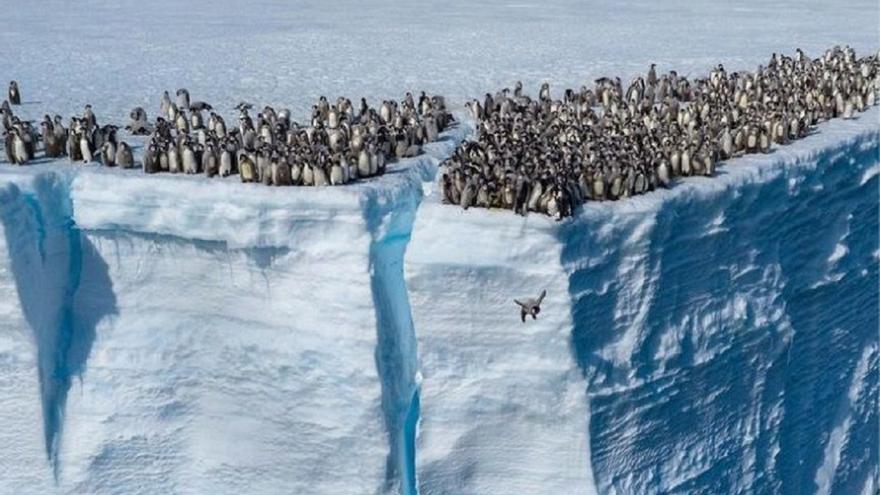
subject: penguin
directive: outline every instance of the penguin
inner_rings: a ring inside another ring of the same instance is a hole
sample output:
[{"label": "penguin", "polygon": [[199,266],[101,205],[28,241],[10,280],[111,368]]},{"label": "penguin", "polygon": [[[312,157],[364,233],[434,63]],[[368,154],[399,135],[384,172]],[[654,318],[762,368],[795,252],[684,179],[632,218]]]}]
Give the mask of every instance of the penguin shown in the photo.
[{"label": "penguin", "polygon": [[67,156],[71,162],[77,162],[82,160],[80,148],[80,138],[79,134],[74,132],[68,137],[66,145],[67,150]]},{"label": "penguin", "polygon": [[117,165],[124,169],[129,169],[134,167],[134,163],[133,154],[131,149],[129,145],[125,142],[121,141],[117,148],[115,160]]},{"label": "penguin", "polygon": [[199,173],[199,166],[192,145],[188,143],[184,143],[182,147],[180,156],[183,172],[190,175]]},{"label": "penguin", "polygon": [[239,156],[238,164],[239,174],[242,182],[245,183],[256,182],[257,178],[255,164],[245,152]]},{"label": "penguin", "polygon": [[25,143],[20,131],[15,129],[12,146],[14,162],[18,165],[25,165],[28,160],[28,154]]},{"label": "penguin", "polygon": [[86,164],[93,162],[93,152],[91,146],[92,146],[91,142],[88,138],[86,131],[83,131],[80,137],[79,147],[80,151],[80,155],[82,158],[82,162]]},{"label": "penguin", "polygon": [[86,129],[90,131],[97,128],[97,123],[96,118],[93,112],[91,104],[86,104],[84,108],[83,121],[85,123]]},{"label": "penguin", "polygon": [[15,133],[14,129],[10,129],[4,133],[4,149],[6,161],[11,164],[16,164],[16,159],[14,149],[15,137],[14,133]]},{"label": "penguin", "polygon": [[313,171],[314,177],[314,185],[320,187],[326,186],[330,184],[325,170],[321,165],[314,167]]},{"label": "penguin", "polygon": [[14,80],[10,81],[8,89],[8,100],[11,105],[21,105],[21,95],[19,87],[18,82]]},{"label": "penguin", "polygon": [[301,173],[302,184],[305,186],[314,186],[314,168],[310,163],[305,163],[302,167],[302,175]]},{"label": "penguin", "polygon": [[295,162],[291,164],[289,162],[290,170],[290,178],[291,184],[295,185],[299,185],[303,184],[303,168],[302,164],[298,162]]},{"label": "penguin", "polygon": [[178,151],[177,146],[170,142],[165,154],[167,158],[167,169],[170,173],[174,173],[174,174],[182,172],[182,166],[180,154]]},{"label": "penguin", "polygon": [[227,177],[231,175],[233,170],[232,166],[233,162],[233,155],[229,150],[224,148],[221,152],[220,157],[219,163],[218,172],[221,177]]},{"label": "penguin", "polygon": [[158,148],[154,143],[150,143],[144,153],[142,165],[143,172],[146,174],[151,174],[158,173],[160,169],[158,154]]},{"label": "penguin", "polygon": [[47,158],[55,158],[60,157],[63,153],[63,146],[58,141],[54,131],[52,122],[47,115],[42,123],[41,121],[42,135],[42,139],[44,143],[44,151]]},{"label": "penguin", "polygon": [[345,183],[343,169],[341,163],[335,161],[331,167],[329,180],[331,185],[341,185]]},{"label": "penguin", "polygon": [[173,103],[171,99],[168,91],[164,91],[160,104],[160,115],[168,117],[171,111],[172,103]]},{"label": "penguin", "polygon": [[514,301],[520,308],[521,320],[524,324],[527,316],[531,316],[533,320],[537,319],[538,314],[541,312],[540,306],[546,295],[546,290],[543,290],[538,297],[534,299],[530,298],[526,298],[521,301],[515,298]]},{"label": "penguin", "polygon": [[371,161],[369,153],[365,150],[361,150],[358,156],[357,168],[359,177],[369,177],[372,175],[371,170]]},{"label": "penguin", "polygon": [[192,112],[210,111],[214,108],[209,104],[203,101],[195,101],[191,103],[188,108]]},{"label": "penguin", "polygon": [[287,186],[292,185],[291,176],[291,170],[285,160],[272,160],[271,169],[271,182],[276,186]]},{"label": "penguin", "polygon": [[272,162],[270,159],[270,153],[267,148],[263,148],[257,155],[256,167],[259,180],[263,185],[272,185]]},{"label": "penguin", "polygon": [[219,161],[213,145],[212,143],[207,143],[204,148],[201,158],[201,168],[207,178],[211,178],[219,174]]},{"label": "penguin", "polygon": [[183,88],[179,88],[176,93],[177,99],[177,107],[182,111],[190,108],[190,95],[187,89]]},{"label": "penguin", "polygon": [[657,174],[659,181],[663,187],[669,187],[671,183],[670,167],[667,161],[663,160],[657,168]]},{"label": "penguin", "polygon": [[149,133],[147,116],[145,110],[141,107],[135,107],[130,113],[130,123],[125,127],[132,135],[148,135]]},{"label": "penguin", "polygon": [[102,145],[100,154],[101,160],[104,166],[110,167],[114,167],[116,164],[116,146],[111,142],[107,141]]}]

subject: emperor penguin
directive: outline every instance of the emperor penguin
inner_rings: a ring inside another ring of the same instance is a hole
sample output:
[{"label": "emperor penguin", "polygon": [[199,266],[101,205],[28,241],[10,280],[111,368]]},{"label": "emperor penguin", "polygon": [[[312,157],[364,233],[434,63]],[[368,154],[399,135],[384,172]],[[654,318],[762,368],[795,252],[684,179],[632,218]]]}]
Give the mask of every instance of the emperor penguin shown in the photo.
[{"label": "emperor penguin", "polygon": [[168,171],[171,173],[180,173],[182,169],[180,154],[177,147],[174,143],[170,143],[166,152],[168,167]]},{"label": "emperor penguin", "polygon": [[276,186],[288,186],[292,184],[291,179],[291,169],[284,159],[273,159],[271,166],[271,182]]},{"label": "emperor penguin", "polygon": [[238,165],[240,177],[243,183],[256,182],[257,178],[256,174],[255,165],[248,155],[243,152],[239,158]]},{"label": "emperor penguin", "polygon": [[108,167],[112,167],[116,165],[116,148],[114,144],[109,141],[105,141],[102,146],[100,155],[102,163]]},{"label": "emperor penguin", "polygon": [[81,134],[79,143],[80,153],[83,163],[91,163],[93,160],[93,152],[91,147],[92,145],[89,139],[88,135],[88,131],[84,129]]},{"label": "emperor penguin", "polygon": [[168,151],[169,145],[166,141],[162,146],[158,147],[158,166],[157,170],[160,172],[170,172],[170,167]]},{"label": "emperor penguin", "polygon": [[[304,172],[302,164],[298,160],[295,155],[290,155],[288,159],[288,164],[290,167],[291,184],[298,185],[303,184],[303,172]],[[291,164],[290,160],[295,160]]]},{"label": "emperor penguin", "polygon": [[646,82],[651,88],[657,84],[656,64],[652,63],[650,66],[647,76]]},{"label": "emperor penguin", "polygon": [[164,116],[168,116],[171,110],[172,102],[168,91],[164,91],[161,101],[160,106],[160,115]]},{"label": "emperor penguin", "polygon": [[12,80],[14,81],[10,81],[8,91],[8,100],[10,104],[15,105],[21,105],[21,95],[19,87],[17,81]]},{"label": "emperor penguin", "polygon": [[97,127],[97,123],[96,118],[93,112],[92,107],[89,103],[84,108],[83,121],[85,122],[87,131]]},{"label": "emperor penguin", "polygon": [[314,186],[314,167],[309,163],[303,164],[301,176],[302,180],[302,184],[306,186]]},{"label": "emperor penguin", "polygon": [[142,166],[144,174],[151,174],[158,173],[160,169],[158,154],[158,149],[155,143],[150,143],[144,153]]},{"label": "emperor penguin", "polygon": [[233,155],[228,149],[224,148],[220,155],[220,161],[219,165],[218,172],[221,177],[229,177],[232,173]]},{"label": "emperor penguin", "polygon": [[15,136],[15,129],[11,129],[4,133],[4,149],[6,160],[11,164],[17,163],[16,162],[14,150]]},{"label": "emperor penguin", "polygon": [[130,113],[130,123],[126,128],[132,135],[149,135],[147,114],[142,107],[135,107]]},{"label": "emperor penguin", "polygon": [[219,170],[219,165],[217,155],[213,143],[207,142],[202,153],[201,167],[207,177],[210,178],[216,176]]},{"label": "emperor penguin", "polygon": [[80,148],[80,135],[73,130],[68,137],[66,145],[66,150],[69,160],[72,162],[80,161],[82,158]]},{"label": "emperor penguin", "polygon": [[45,155],[50,158],[57,158],[63,154],[63,147],[56,137],[54,131],[52,122],[47,114],[45,120],[41,122],[42,134],[42,138],[44,145]]},{"label": "emperor penguin", "polygon": [[192,145],[188,142],[183,144],[181,151],[181,159],[183,172],[190,175],[199,173],[198,164]]},{"label": "emperor penguin", "polygon": [[657,168],[657,175],[659,180],[663,187],[669,187],[671,182],[670,167],[667,161],[663,159]]},{"label": "emperor penguin", "polygon": [[192,111],[209,111],[213,110],[213,106],[203,101],[195,101],[190,104],[189,109]]},{"label": "emperor penguin", "polygon": [[368,177],[372,175],[371,172],[370,157],[368,151],[362,149],[358,156],[357,164],[358,176],[361,177]]},{"label": "emperor penguin", "polygon": [[28,160],[28,153],[26,147],[25,142],[18,129],[14,129],[13,142],[13,152],[14,162],[19,165],[24,165]]},{"label": "emperor penguin", "polygon": [[272,171],[271,152],[268,146],[260,150],[257,155],[256,167],[259,180],[265,185],[272,185]]},{"label": "emperor penguin", "polygon": [[190,108],[190,95],[187,89],[183,88],[177,90],[176,94],[177,98],[177,107],[182,111]]},{"label": "emperor penguin", "polygon": [[536,299],[528,298],[521,300],[514,299],[515,303],[520,306],[521,320],[524,324],[527,316],[531,316],[534,321],[541,310],[540,306],[546,295],[546,290],[543,290],[539,296]]},{"label": "emperor penguin", "polygon": [[121,141],[117,148],[115,160],[118,166],[125,169],[129,169],[134,167],[133,153],[129,145],[125,142]]},{"label": "emperor penguin", "polygon": [[342,167],[340,161],[334,161],[331,167],[329,180],[331,185],[340,185],[344,184],[344,176]]},{"label": "emperor penguin", "polygon": [[314,185],[320,187],[330,185],[325,168],[321,165],[314,167],[313,173],[314,175]]},{"label": "emperor penguin", "polygon": [[544,82],[541,86],[539,94],[539,100],[542,102],[550,102],[551,98],[549,83]]}]

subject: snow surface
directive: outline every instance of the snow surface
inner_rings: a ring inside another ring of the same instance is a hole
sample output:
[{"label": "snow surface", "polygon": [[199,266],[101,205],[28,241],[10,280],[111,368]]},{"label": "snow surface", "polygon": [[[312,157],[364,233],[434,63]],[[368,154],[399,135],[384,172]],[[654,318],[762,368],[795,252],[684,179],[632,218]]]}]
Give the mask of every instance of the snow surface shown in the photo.
[{"label": "snow surface", "polygon": [[[665,191],[618,203],[592,204],[561,225],[543,217],[442,207],[433,180],[437,162],[472,130],[467,122],[421,156],[379,179],[344,188],[278,189],[184,176],[142,177],[139,173],[51,163],[0,171],[0,493],[252,493],[355,494],[391,492],[438,494],[583,493],[873,493],[878,484],[878,313],[880,114],[876,108],[853,121],[824,124],[816,135],[765,156],[750,156],[722,169],[716,179],[688,179]],[[33,119],[50,112],[69,116],[91,102],[101,122],[123,121],[131,107],[142,104],[153,118],[162,91],[184,87],[225,110],[242,100],[291,107],[300,118],[318,95],[382,98],[422,89],[446,95],[452,107],[521,78],[530,89],[547,80],[556,92],[608,74],[626,78],[653,62],[692,75],[723,61],[728,71],[754,67],[772,53],[802,47],[812,55],[834,43],[877,49],[877,2],[618,2],[613,9],[563,0],[535,3],[485,2],[335,2],[332,8],[307,2],[63,2],[56,0],[6,8],[0,38],[0,80],[19,79],[27,103],[16,112]],[[549,292],[540,318],[523,325],[511,300],[543,289]]]}]

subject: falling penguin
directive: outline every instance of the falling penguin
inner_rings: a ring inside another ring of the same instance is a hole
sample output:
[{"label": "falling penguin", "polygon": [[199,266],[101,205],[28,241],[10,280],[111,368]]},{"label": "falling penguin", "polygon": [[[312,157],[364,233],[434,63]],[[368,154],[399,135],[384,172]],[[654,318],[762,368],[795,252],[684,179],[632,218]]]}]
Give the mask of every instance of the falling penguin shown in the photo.
[{"label": "falling penguin", "polygon": [[531,315],[533,319],[536,319],[541,310],[540,305],[546,295],[546,290],[543,290],[537,299],[526,298],[522,301],[514,299],[515,303],[521,307],[521,319],[524,324],[526,320],[527,315]]}]

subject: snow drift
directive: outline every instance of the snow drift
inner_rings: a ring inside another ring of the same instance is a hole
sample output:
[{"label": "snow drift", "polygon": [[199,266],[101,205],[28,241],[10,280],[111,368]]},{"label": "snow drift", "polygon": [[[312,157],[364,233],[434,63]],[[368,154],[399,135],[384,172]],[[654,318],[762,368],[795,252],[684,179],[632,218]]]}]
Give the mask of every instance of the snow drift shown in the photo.
[{"label": "snow drift", "polygon": [[[193,177],[158,176],[50,164],[0,170],[0,443],[0,490],[21,493],[420,493],[424,494],[813,492],[857,493],[877,486],[878,302],[878,114],[875,108],[855,121],[824,124],[817,135],[765,156],[751,156],[723,168],[715,179],[686,179],[667,191],[616,203],[590,204],[568,221],[444,207],[433,183],[436,165],[471,128],[463,126],[380,180],[334,189],[275,189]],[[522,324],[512,298],[537,294],[543,287],[549,291],[540,319]]]}]

